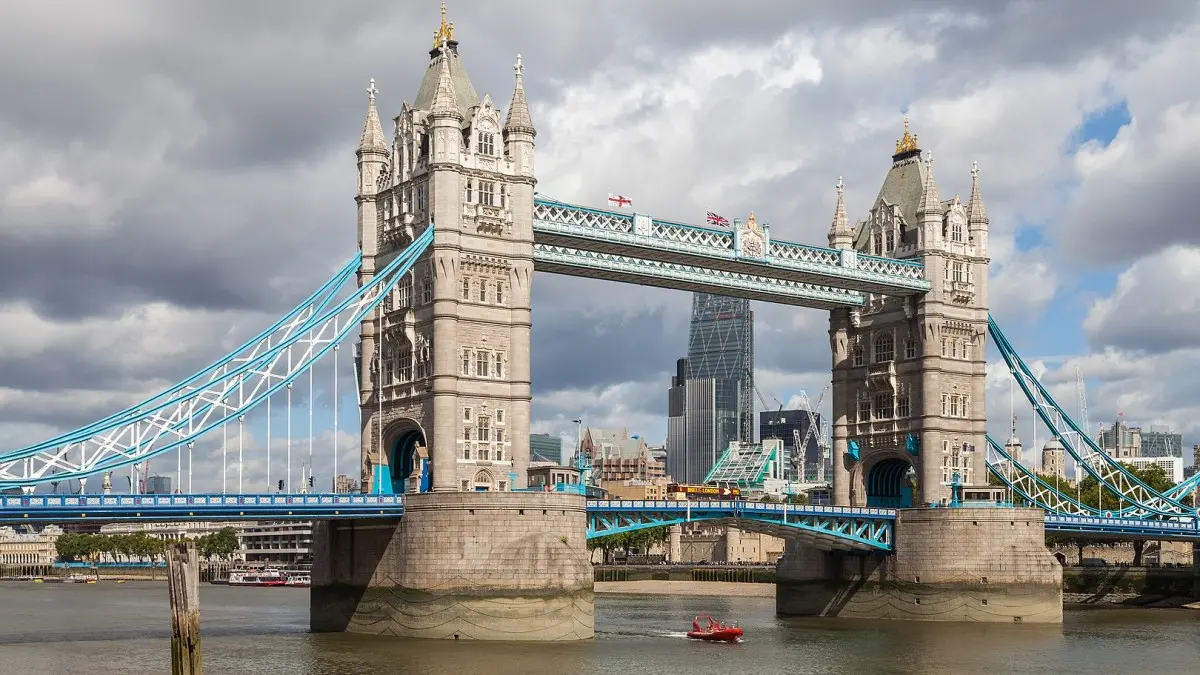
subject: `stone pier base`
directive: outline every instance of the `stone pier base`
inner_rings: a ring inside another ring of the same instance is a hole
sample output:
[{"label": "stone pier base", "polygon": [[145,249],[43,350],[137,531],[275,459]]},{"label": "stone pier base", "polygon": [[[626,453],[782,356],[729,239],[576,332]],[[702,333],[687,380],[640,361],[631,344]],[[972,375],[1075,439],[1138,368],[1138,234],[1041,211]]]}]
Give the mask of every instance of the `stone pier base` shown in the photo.
[{"label": "stone pier base", "polygon": [[593,574],[586,547],[585,499],[580,496],[551,493],[463,493],[423,493],[406,497],[403,519],[326,521],[315,524],[310,619],[313,632],[358,632],[422,638],[516,641],[577,640],[594,637]]},{"label": "stone pier base", "polygon": [[855,555],[838,551],[824,551],[790,540],[777,568],[776,604],[779,615],[835,616],[852,618],[1023,623],[1062,623],[1062,568],[1044,545],[1043,511],[1035,509],[1008,509],[945,508],[899,510],[896,526],[895,552],[889,555]]}]

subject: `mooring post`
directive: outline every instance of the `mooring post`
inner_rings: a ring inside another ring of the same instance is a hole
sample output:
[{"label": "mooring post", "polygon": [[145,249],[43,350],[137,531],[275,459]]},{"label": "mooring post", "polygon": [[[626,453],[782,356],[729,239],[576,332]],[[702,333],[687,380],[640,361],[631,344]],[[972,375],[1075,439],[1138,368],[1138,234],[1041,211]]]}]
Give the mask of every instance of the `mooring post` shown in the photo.
[{"label": "mooring post", "polygon": [[201,675],[202,669],[200,642],[200,615],[198,569],[198,557],[194,541],[190,540],[168,546],[167,554],[168,581],[172,622],[171,657],[172,675]]}]

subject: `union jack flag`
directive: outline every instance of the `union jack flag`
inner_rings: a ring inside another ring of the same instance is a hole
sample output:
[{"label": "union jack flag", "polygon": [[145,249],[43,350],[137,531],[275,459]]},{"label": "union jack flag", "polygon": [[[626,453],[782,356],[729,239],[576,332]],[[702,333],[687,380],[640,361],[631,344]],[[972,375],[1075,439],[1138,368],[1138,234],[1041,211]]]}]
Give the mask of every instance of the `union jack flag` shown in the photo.
[{"label": "union jack flag", "polygon": [[608,196],[608,204],[619,207],[632,207],[632,200],[621,195],[610,193]]},{"label": "union jack flag", "polygon": [[708,224],[723,227],[730,227],[730,221],[723,217],[708,210],[706,218]]}]

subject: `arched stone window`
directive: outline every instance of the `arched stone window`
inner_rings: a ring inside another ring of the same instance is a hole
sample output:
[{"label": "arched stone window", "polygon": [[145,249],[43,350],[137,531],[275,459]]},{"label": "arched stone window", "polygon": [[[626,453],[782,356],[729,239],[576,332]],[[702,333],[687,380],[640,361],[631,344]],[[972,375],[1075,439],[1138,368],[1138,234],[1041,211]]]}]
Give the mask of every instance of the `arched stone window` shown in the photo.
[{"label": "arched stone window", "polygon": [[858,367],[863,366],[865,362],[864,349],[860,343],[853,346],[852,352],[853,366]]},{"label": "arched stone window", "polygon": [[490,472],[484,470],[480,470],[475,475],[473,481],[473,487],[475,491],[491,491],[495,490],[494,480]]},{"label": "arched stone window", "polygon": [[874,362],[879,363],[885,362],[893,360],[895,350],[894,339],[891,332],[883,332],[876,336],[874,342]]}]

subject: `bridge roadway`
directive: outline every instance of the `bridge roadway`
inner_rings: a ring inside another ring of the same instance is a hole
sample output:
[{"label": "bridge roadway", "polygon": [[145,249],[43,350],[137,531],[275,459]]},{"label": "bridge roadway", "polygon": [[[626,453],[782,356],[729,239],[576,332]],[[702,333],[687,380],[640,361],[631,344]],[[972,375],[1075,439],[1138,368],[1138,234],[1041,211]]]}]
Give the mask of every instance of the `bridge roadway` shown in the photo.
[{"label": "bridge roadway", "polygon": [[[83,495],[42,495],[0,496],[0,526],[27,523],[67,522],[265,520],[289,520],[391,518],[404,515],[403,495],[341,494]],[[672,501],[588,500],[588,539],[653,527],[695,522],[732,525],[743,530],[802,540],[825,550],[891,551],[897,511],[891,509],[793,505],[742,501]],[[1149,520],[1046,514],[1045,525],[1047,533],[1082,535],[1095,538],[1200,541],[1200,519]]]}]

